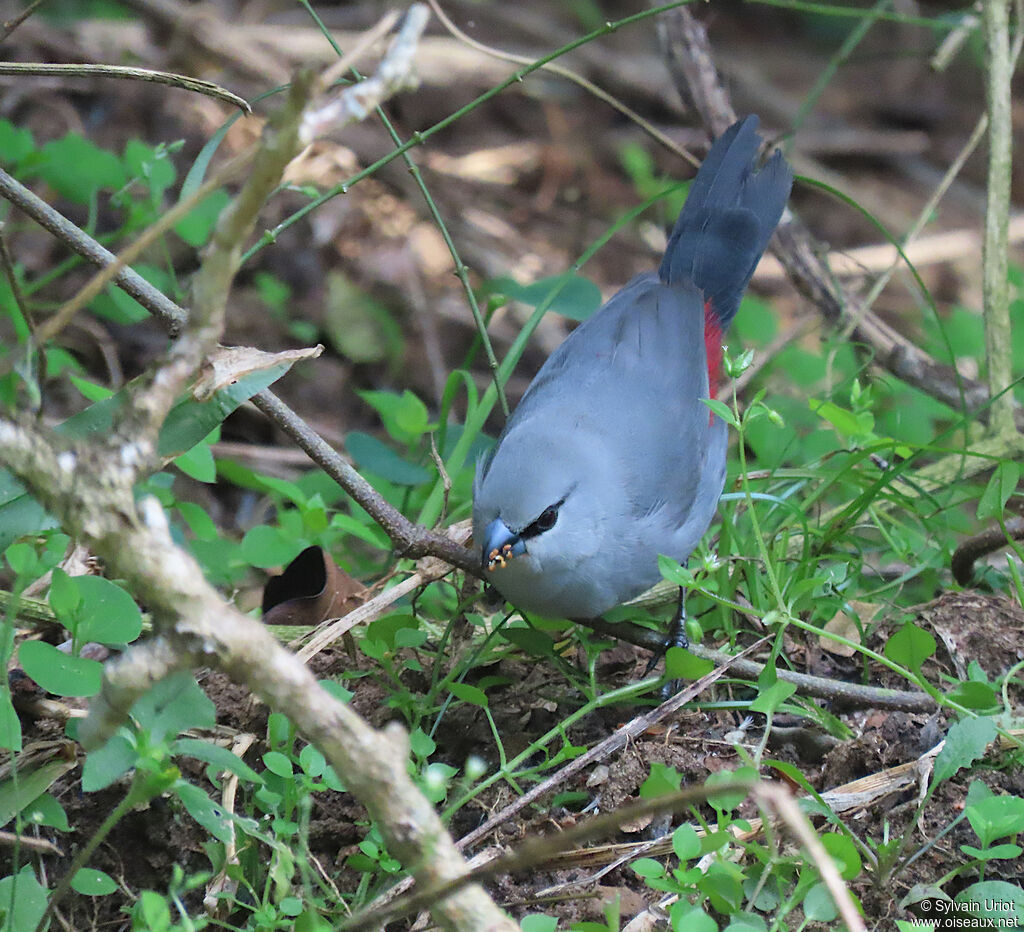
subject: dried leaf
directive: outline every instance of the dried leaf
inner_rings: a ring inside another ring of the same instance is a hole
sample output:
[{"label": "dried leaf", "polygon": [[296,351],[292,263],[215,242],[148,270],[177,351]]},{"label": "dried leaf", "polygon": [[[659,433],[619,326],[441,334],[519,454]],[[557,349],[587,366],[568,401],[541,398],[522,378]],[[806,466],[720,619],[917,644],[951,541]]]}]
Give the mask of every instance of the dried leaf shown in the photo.
[{"label": "dried leaf", "polygon": [[341,616],[364,602],[365,587],[338,567],[320,546],[311,546],[302,551],[286,568],[282,574],[269,579],[264,589],[262,609],[264,622],[269,625],[299,625],[314,626],[328,618]]},{"label": "dried leaf", "polygon": [[269,353],[250,347],[220,347],[209,356],[198,379],[192,389],[194,399],[202,402],[210,399],[216,392],[253,372],[266,370],[283,363],[293,363],[303,359],[319,357],[324,348],[321,344],[310,348]]}]

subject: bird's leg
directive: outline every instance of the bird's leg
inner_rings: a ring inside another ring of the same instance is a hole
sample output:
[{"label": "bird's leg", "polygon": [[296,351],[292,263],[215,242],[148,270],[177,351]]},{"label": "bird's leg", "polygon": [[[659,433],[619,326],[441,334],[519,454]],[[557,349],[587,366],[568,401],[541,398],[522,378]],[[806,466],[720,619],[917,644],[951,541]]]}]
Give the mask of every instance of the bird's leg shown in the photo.
[{"label": "bird's leg", "polygon": [[668,648],[675,647],[686,648],[690,645],[685,632],[686,615],[685,610],[685,589],[680,586],[677,610],[661,645],[658,650],[654,652],[645,670],[644,677],[649,676],[659,661],[667,652]]}]

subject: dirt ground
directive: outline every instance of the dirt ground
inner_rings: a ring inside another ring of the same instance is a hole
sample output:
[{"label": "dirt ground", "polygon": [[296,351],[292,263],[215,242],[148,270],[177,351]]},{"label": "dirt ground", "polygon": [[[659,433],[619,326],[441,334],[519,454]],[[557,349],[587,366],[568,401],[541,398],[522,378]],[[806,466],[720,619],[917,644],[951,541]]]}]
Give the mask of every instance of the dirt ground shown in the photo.
[{"label": "dirt ground", "polygon": [[[253,273],[269,270],[291,286],[290,314],[325,332],[339,268],[359,288],[387,306],[408,334],[401,359],[357,364],[330,350],[316,362],[315,376],[293,372],[278,385],[282,397],[330,440],[378,425],[355,389],[410,387],[430,403],[473,343],[472,323],[449,258],[407,171],[396,162],[288,230],[244,272],[234,295],[225,342],[274,350],[298,345],[284,322],[266,316]],[[413,153],[475,279],[506,275],[525,281],[564,271],[615,215],[639,200],[618,162],[622,144],[640,138],[636,128],[591,96],[550,76],[538,76],[490,101]],[[860,201],[893,229],[906,230],[959,150],[984,105],[981,73],[964,54],[941,74],[928,68],[934,39],[926,29],[895,25],[873,31],[829,83],[797,139],[793,157],[797,171],[825,179]],[[4,42],[5,58],[27,61],[136,61],[215,80],[249,99],[284,78],[295,62],[326,53],[310,40],[310,20],[297,5],[222,0],[179,5],[170,19],[151,0],[134,0],[137,19],[120,22],[32,18]],[[0,114],[45,140],[75,129],[120,152],[126,139],[185,140],[176,163],[186,167],[229,111],[219,103],[144,83],[5,77]],[[759,111],[769,133],[787,126],[843,39],[836,24],[765,6],[720,2],[699,8],[738,111]],[[782,727],[771,755],[795,765],[819,792],[919,758],[942,738],[946,721],[930,714],[831,708],[855,735],[823,752],[817,737]],[[685,712],[560,789],[582,791],[606,812],[635,797],[654,760],[671,765],[693,784],[740,759],[727,737],[740,723],[733,714]],[[644,21],[583,49],[565,61],[624,100],[680,143],[699,145],[703,134],[682,110],[660,59],[653,24]],[[161,799],[124,819],[92,861],[132,890],[165,888],[172,866],[207,870],[202,830]],[[1015,605],[983,595],[946,595],[921,610],[920,620],[946,647],[931,672],[961,678],[959,650],[995,678],[1020,658],[1024,617]],[[552,909],[566,921],[601,918],[602,903],[618,893],[627,919],[654,900],[626,865],[592,881],[598,868],[589,863],[502,877],[491,888],[514,915]],[[465,51],[435,26],[419,89],[388,108],[402,137],[430,126],[492,85],[512,67]],[[535,57],[585,30],[564,6],[537,1],[521,5],[447,3],[448,12],[476,40]],[[495,672],[511,682],[490,696],[498,728],[510,753],[529,744],[581,701],[552,687],[555,678],[543,664],[508,662]],[[97,322],[68,331],[66,343],[97,379],[114,385],[136,374],[163,346],[157,326],[124,328]],[[934,881],[962,858],[958,845],[971,842],[966,827],[940,839],[892,884],[854,886],[873,929],[910,915],[896,906],[914,885]],[[363,812],[345,794],[318,794],[310,828],[310,849],[344,890],[344,860],[363,836]],[[293,181],[327,187],[391,149],[382,128],[365,123],[308,153]],[[49,877],[59,877],[74,851],[123,795],[123,787],[83,795],[77,767],[55,787],[75,832],[55,839],[65,854],[44,859]],[[792,205],[820,238],[839,250],[875,243],[879,235],[861,216],[798,184]],[[585,271],[609,293],[652,262],[659,247],[625,230]],[[983,208],[984,158],[975,154],[937,212],[937,230],[978,229]],[[265,734],[266,710],[218,673],[199,678],[216,705],[222,733]],[[493,744],[481,711],[465,705],[446,717],[435,740],[454,767]],[[254,467],[294,476],[295,460],[264,453],[286,444],[257,412],[242,409],[225,424],[224,440],[258,445]],[[921,268],[941,306],[978,303],[977,252]],[[847,818],[863,837],[878,840],[906,829],[919,789],[914,783]],[[574,823],[576,812],[543,805],[513,819],[483,844],[505,845]],[[934,839],[963,801],[966,787],[954,777],[927,808],[915,831],[916,848]],[[42,230],[23,230],[11,243],[18,259],[36,276],[63,259],[63,250]],[[71,928],[119,928],[121,900],[76,898],[66,914]],[[509,389],[513,400],[566,330],[564,322],[545,321]],[[209,14],[234,28],[241,51],[220,54],[197,39],[184,12]],[[648,659],[642,651],[624,645],[603,655],[601,681],[612,686],[636,679]],[[377,4],[315,4],[330,27],[358,31],[376,20]],[[612,707],[581,720],[569,734],[576,744],[591,744],[610,734],[633,710]],[[786,281],[761,273],[753,286],[785,317],[807,312]],[[507,789],[485,794],[459,814],[451,828],[458,838],[512,799]],[[196,495],[222,529],[237,528],[237,498],[197,488]],[[376,725],[389,718],[377,685],[362,679],[352,706]],[[994,789],[1024,796],[1024,777],[993,758],[981,777]],[[66,754],[59,722],[26,717],[26,744],[57,742]],[[316,672],[325,677],[351,667],[352,659],[341,647],[315,657]],[[271,227],[305,202],[287,192],[267,208],[264,227]],[[1024,858],[992,863],[988,877],[1021,880]],[[903,328],[898,293],[886,293],[876,305],[890,323]],[[518,322],[503,316],[492,328],[500,352],[518,331]],[[237,151],[258,130],[240,122],[228,137],[225,152]],[[859,666],[827,657],[831,676],[857,678]],[[646,824],[607,841],[644,841],[654,829]],[[627,16],[632,6],[606,2],[601,17]],[[649,146],[660,169],[689,171]],[[794,644],[791,656],[821,662],[808,645]],[[556,905],[536,899],[551,887],[567,891]],[[281,72],[262,73],[248,43]],[[719,686],[718,697],[744,696],[739,687]],[[58,286],[69,291],[81,281],[73,273]],[[89,218],[56,200],[77,223]],[[757,743],[757,721],[743,740]],[[47,416],[61,414],[57,398]]]}]

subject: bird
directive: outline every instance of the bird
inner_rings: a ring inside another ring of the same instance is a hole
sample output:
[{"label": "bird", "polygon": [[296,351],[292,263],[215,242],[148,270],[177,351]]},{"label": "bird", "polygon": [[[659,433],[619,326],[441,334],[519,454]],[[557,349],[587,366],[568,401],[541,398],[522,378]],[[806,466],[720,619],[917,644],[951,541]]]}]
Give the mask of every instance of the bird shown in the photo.
[{"label": "bird", "polygon": [[[648,589],[660,579],[659,554],[685,563],[712,522],[725,481],[728,426],[703,401],[714,396],[722,366],[722,341],[757,264],[782,216],[792,187],[792,170],[779,150],[759,166],[758,118],[752,115],[731,125],[711,146],[690,187],[658,270],[638,275],[566,337],[539,370],[492,447],[477,463],[473,491],[473,533],[486,579],[516,610],[579,622],[597,618]],[[675,643],[685,646],[683,593],[674,625]]]}]

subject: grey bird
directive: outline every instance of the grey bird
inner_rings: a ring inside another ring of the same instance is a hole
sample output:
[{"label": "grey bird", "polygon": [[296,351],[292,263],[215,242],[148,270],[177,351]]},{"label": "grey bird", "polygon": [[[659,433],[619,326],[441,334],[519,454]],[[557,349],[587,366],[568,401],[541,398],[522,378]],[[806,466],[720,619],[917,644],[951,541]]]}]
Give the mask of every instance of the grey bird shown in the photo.
[{"label": "grey bird", "polygon": [[736,313],[742,295],[784,209],[792,184],[792,171],[779,151],[758,169],[758,118],[751,116],[733,125],[715,141],[693,182],[658,271],[639,275],[566,338],[538,372],[492,449],[479,461],[474,484],[473,526],[489,581],[515,608],[545,616],[581,620],[595,618],[648,589],[659,579],[658,556],[663,554],[685,563],[712,521],[725,481],[727,427],[701,400],[712,396],[719,379],[723,335]]}]

